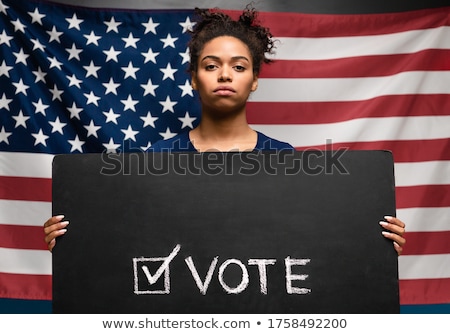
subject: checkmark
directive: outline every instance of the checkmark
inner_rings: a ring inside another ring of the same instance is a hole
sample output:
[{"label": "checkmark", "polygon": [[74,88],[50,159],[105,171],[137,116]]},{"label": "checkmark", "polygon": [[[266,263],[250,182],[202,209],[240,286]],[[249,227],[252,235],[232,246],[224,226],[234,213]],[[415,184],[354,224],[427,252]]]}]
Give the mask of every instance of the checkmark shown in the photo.
[{"label": "checkmark", "polygon": [[[176,246],[169,255],[169,256],[165,257],[162,263],[153,276],[146,265],[142,265],[142,270],[143,270],[150,285],[152,285],[156,283],[161,276],[169,267],[170,262],[171,262],[178,253],[181,247],[180,245],[176,245]],[[162,258],[158,258],[156,259],[160,259]]]}]

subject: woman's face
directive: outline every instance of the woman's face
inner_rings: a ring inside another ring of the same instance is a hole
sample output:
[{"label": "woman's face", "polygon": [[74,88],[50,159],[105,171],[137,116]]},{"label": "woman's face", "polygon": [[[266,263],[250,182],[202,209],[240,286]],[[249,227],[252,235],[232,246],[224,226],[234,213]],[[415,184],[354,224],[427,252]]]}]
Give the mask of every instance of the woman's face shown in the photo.
[{"label": "woman's face", "polygon": [[234,37],[228,36],[222,36],[214,39],[205,44],[198,61],[198,70],[192,74],[192,84],[194,89],[198,90],[202,102],[203,112],[212,112],[216,113],[237,112],[245,111],[245,105],[250,93],[257,89],[257,77],[253,72],[253,64],[250,52],[246,44]]}]

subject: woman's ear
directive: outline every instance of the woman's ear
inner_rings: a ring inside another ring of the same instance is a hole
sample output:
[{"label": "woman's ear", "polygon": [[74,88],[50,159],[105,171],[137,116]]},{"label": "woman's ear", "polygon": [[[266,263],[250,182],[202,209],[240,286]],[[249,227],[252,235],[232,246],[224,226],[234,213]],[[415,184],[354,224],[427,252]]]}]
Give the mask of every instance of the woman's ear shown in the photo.
[{"label": "woman's ear", "polygon": [[253,81],[251,89],[252,92],[256,91],[256,90],[258,86],[258,78],[255,74]]},{"label": "woman's ear", "polygon": [[193,72],[191,74],[191,85],[194,90],[197,90],[197,79],[196,74],[197,73]]}]

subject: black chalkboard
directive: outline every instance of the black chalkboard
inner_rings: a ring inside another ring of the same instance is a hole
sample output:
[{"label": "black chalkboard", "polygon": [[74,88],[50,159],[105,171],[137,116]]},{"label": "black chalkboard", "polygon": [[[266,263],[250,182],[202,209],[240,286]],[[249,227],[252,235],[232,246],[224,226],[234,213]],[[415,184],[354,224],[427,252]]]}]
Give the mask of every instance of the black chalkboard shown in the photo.
[{"label": "black chalkboard", "polygon": [[53,313],[359,313],[399,313],[399,301],[397,256],[391,242],[384,238],[378,221],[385,215],[395,215],[395,192],[392,154],[385,151],[305,151],[301,152],[217,153],[143,153],[58,155],[53,160],[53,214],[64,214],[70,222],[68,233],[59,239],[53,251]]}]

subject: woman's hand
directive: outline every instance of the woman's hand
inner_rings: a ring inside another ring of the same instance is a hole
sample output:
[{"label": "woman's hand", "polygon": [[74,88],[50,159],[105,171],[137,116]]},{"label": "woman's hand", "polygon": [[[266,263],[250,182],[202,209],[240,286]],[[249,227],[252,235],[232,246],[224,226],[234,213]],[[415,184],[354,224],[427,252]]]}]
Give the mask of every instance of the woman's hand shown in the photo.
[{"label": "woman's hand", "polygon": [[393,217],[389,216],[385,216],[386,221],[380,221],[379,224],[388,231],[382,231],[383,236],[393,241],[394,247],[398,255],[401,255],[404,246],[407,240],[402,236],[405,232],[405,224],[400,219]]},{"label": "woman's hand", "polygon": [[70,221],[61,221],[65,218],[62,214],[57,216],[53,216],[44,223],[45,242],[47,243],[49,251],[53,251],[52,250],[56,243],[56,238],[63,235],[67,232],[66,228]]}]

